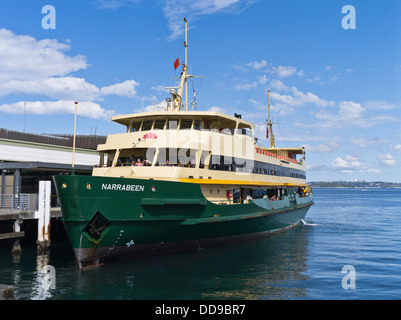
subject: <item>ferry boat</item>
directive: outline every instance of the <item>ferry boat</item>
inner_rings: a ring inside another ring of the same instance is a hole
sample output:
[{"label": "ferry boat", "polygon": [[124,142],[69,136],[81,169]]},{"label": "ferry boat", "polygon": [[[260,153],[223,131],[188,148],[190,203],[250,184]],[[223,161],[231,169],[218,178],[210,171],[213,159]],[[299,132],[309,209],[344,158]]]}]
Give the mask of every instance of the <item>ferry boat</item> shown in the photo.
[{"label": "ferry boat", "polygon": [[178,87],[170,88],[171,97],[164,102],[164,109],[112,117],[113,121],[125,127],[125,133],[109,135],[105,143],[98,145],[101,160],[93,169],[92,176],[72,174],[53,176],[61,206],[64,224],[80,268],[88,264],[93,264],[124,255],[138,256],[166,252],[194,249],[253,238],[262,237],[293,228],[300,223],[313,203],[313,193],[306,183],[305,152],[303,148],[276,148],[274,140],[269,101],[267,128],[269,143],[268,148],[258,146],[254,134],[255,125],[242,119],[240,115],[231,116],[218,112],[188,110],[187,95],[187,79],[194,76],[187,74],[187,23],[185,19],[185,57]]}]

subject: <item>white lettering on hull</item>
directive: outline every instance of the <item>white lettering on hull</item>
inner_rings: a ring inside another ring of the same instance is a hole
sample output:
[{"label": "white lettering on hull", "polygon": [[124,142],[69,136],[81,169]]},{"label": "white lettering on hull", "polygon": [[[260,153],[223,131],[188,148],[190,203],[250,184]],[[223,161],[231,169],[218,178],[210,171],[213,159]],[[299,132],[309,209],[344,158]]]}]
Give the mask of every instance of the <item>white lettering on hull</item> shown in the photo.
[{"label": "white lettering on hull", "polygon": [[126,191],[143,192],[144,190],[144,186],[142,185],[133,185],[115,184],[108,184],[103,183],[101,189],[103,190],[122,191]]}]

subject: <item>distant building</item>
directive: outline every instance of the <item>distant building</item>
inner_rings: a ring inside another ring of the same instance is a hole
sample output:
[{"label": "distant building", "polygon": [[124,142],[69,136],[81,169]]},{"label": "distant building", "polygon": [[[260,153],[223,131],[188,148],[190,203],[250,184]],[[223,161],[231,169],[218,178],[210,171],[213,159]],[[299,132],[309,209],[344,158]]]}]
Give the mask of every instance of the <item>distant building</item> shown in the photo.
[{"label": "distant building", "polygon": [[[71,173],[73,136],[69,135],[41,134],[36,134],[0,129],[0,170],[1,174],[0,185],[0,195],[27,193],[38,193],[38,180],[52,180],[52,175],[63,174],[67,174]],[[98,144],[103,144],[106,140],[106,136],[82,135],[76,135],[76,148],[74,169],[77,174],[90,174],[94,165],[99,163],[99,155],[96,149]]]}]

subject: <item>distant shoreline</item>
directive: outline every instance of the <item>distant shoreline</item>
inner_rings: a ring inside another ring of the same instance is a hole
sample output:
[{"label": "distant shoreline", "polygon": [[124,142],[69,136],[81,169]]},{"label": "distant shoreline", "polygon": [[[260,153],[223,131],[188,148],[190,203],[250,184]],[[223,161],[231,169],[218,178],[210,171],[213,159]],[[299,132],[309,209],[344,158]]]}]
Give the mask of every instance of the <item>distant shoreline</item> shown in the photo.
[{"label": "distant shoreline", "polygon": [[308,183],[311,187],[316,188],[347,188],[370,189],[382,189],[397,188],[401,188],[401,183],[389,182],[376,181],[372,182],[360,181],[353,182],[343,181],[313,181]]}]

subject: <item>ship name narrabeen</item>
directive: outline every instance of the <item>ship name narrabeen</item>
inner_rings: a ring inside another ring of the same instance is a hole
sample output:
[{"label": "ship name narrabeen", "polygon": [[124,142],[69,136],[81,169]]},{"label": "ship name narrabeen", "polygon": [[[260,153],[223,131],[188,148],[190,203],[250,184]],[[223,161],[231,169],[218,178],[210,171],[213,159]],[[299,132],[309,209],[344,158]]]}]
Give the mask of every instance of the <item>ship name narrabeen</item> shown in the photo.
[{"label": "ship name narrabeen", "polygon": [[116,184],[104,184],[103,182],[101,189],[104,190],[126,191],[132,191],[143,192],[144,190],[144,186],[142,185],[134,185]]}]

